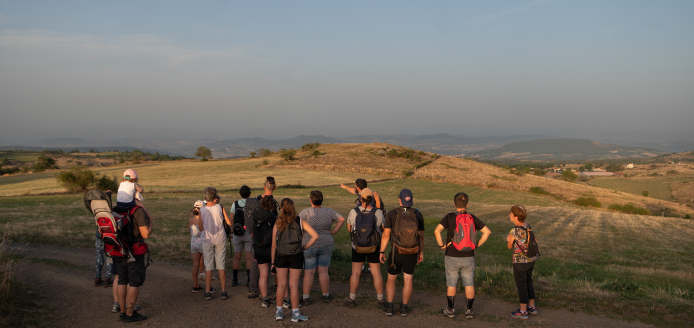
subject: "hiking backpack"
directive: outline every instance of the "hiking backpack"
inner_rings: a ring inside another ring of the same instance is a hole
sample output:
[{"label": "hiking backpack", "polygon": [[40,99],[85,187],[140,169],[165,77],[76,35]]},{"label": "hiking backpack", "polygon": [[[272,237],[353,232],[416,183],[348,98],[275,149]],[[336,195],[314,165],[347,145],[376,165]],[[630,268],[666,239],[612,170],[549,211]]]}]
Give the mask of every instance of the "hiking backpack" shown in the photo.
[{"label": "hiking backpack", "polygon": [[526,231],[526,247],[523,247],[520,243],[516,242],[527,258],[528,257],[531,261],[537,260],[540,256],[539,246],[538,245],[537,240],[532,229],[527,229],[521,226],[519,228]]},{"label": "hiking backpack", "polygon": [[369,213],[362,212],[358,206],[354,209],[357,214],[351,236],[352,241],[356,248],[357,253],[374,253],[380,245],[380,237],[376,230],[376,221],[375,213],[377,209],[373,208]]},{"label": "hiking backpack", "polygon": [[286,256],[295,255],[299,254],[303,252],[303,247],[302,243],[303,235],[302,229],[300,223],[300,219],[297,218],[286,227],[284,231],[280,232],[278,231],[276,235],[276,245],[277,254],[281,256]]},{"label": "hiking backpack", "polygon": [[255,213],[253,216],[254,224],[253,246],[259,248],[270,248],[272,244],[272,232],[274,225],[276,221],[276,216],[273,214],[269,216],[258,217]]},{"label": "hiking backpack", "polygon": [[244,207],[240,207],[239,203],[237,200],[234,205],[235,211],[233,214],[233,234],[239,236],[243,236],[246,230],[245,225]]},{"label": "hiking backpack", "polygon": [[260,208],[260,203],[258,199],[254,198],[248,198],[246,201],[245,207],[243,207],[244,225],[249,232],[253,235],[254,233],[253,229],[254,225],[253,213]]},{"label": "hiking backpack", "polygon": [[[465,213],[458,213],[455,219],[455,223],[454,234],[450,242],[457,251],[466,252],[473,251],[476,247],[476,229],[472,215]],[[452,230],[452,227],[448,228]]]},{"label": "hiking backpack", "polygon": [[[396,210],[398,214],[395,221],[392,226],[392,240],[394,245],[397,246],[398,252],[400,254],[406,255],[419,253],[420,245],[420,237],[417,218],[419,213],[417,209],[400,208]],[[395,247],[393,247],[393,253],[394,251]]]}]

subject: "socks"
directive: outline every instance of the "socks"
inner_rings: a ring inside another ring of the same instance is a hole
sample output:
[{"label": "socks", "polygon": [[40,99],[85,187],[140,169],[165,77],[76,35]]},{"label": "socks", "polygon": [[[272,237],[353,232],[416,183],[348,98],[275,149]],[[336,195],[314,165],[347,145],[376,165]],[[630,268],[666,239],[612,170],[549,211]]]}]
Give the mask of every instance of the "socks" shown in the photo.
[{"label": "socks", "polygon": [[474,300],[474,298],[472,299],[468,299],[467,302],[467,309],[472,309]]},{"label": "socks", "polygon": [[299,309],[296,309],[292,308],[292,312],[294,316],[295,314],[297,317],[300,313],[299,314]]},{"label": "socks", "polygon": [[331,293],[323,293],[323,296],[328,297],[330,294]]},{"label": "socks", "polygon": [[264,301],[269,301],[269,297],[265,296],[267,297],[261,297],[261,300]]},{"label": "socks", "polygon": [[303,294],[303,299],[309,299],[310,297],[310,295],[308,294]]},{"label": "socks", "polygon": [[377,294],[377,297],[378,301],[382,301],[384,298],[383,294]]},{"label": "socks", "polygon": [[393,302],[386,302],[386,307],[391,308],[393,308]]},{"label": "socks", "polygon": [[356,293],[352,294],[354,293],[350,293],[349,296],[350,299],[355,300],[356,298]]},{"label": "socks", "polygon": [[233,281],[238,281],[238,270],[233,270]]},{"label": "socks", "polygon": [[278,312],[283,311],[283,306],[276,306],[276,311]]},{"label": "socks", "polygon": [[450,309],[455,309],[454,302],[455,304],[455,296],[447,296],[447,301],[449,310]]}]

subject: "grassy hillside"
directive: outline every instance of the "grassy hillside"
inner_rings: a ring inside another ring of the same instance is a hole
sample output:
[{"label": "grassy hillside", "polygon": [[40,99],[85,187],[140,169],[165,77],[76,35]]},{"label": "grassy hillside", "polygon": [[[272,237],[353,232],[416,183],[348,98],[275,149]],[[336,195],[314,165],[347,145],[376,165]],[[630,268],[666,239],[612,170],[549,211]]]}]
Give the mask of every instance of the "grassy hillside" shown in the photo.
[{"label": "grassy hillside", "polygon": [[540,140],[517,142],[510,143],[500,148],[478,152],[471,155],[484,159],[511,159],[534,160],[571,160],[604,159],[635,158],[655,156],[666,153],[658,150],[646,148],[639,148],[609,144],[605,144],[583,139],[538,139]]}]

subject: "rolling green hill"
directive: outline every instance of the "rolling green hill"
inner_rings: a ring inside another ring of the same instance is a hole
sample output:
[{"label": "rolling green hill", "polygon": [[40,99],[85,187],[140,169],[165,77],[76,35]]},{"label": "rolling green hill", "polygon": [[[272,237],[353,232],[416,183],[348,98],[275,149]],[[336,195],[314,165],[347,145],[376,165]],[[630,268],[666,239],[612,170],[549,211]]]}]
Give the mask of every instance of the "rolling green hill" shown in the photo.
[{"label": "rolling green hill", "polygon": [[530,160],[573,160],[596,159],[610,159],[629,158],[650,157],[660,155],[666,153],[658,150],[647,148],[639,148],[610,144],[606,144],[584,139],[540,139],[532,141],[513,142],[496,149],[487,150],[471,154],[471,156],[476,156],[482,159],[507,159]]}]

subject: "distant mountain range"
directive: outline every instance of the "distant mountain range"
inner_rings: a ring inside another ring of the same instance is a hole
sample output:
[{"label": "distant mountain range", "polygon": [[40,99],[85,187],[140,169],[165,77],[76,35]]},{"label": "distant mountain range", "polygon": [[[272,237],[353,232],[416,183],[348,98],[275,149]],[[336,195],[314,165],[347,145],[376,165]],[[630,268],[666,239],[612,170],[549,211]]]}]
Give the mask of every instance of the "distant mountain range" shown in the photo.
[{"label": "distant mountain range", "polygon": [[468,156],[484,159],[504,159],[527,160],[574,160],[597,159],[612,159],[627,158],[650,157],[667,153],[653,148],[633,147],[601,143],[594,141],[583,139],[541,139],[537,140],[520,142],[513,142],[499,148],[486,150],[469,154]]},{"label": "distant mountain range", "polygon": [[[533,159],[545,156],[558,156],[565,158],[604,156],[611,158],[646,156],[638,154],[659,154],[663,151],[674,152],[694,150],[694,142],[680,141],[669,143],[644,143],[629,141],[613,141],[606,144],[613,148],[597,146],[602,144],[584,140],[585,146],[579,146],[578,139],[560,139],[545,135],[526,135],[477,137],[466,137],[441,133],[426,135],[364,135],[342,138],[334,138],[321,135],[302,135],[292,138],[280,140],[272,140],[259,137],[221,140],[208,139],[191,141],[130,139],[108,140],[87,140],[79,138],[56,138],[27,143],[23,145],[0,146],[0,150],[18,148],[30,150],[55,149],[86,151],[90,149],[101,151],[118,149],[122,151],[135,149],[172,155],[192,156],[198,147],[203,145],[211,149],[214,158],[225,158],[246,156],[260,148],[267,148],[273,150],[298,148],[307,143],[368,143],[383,142],[446,155],[461,155],[472,154],[486,158],[505,156],[512,158],[528,157]],[[566,140],[574,140],[573,143]]]}]

